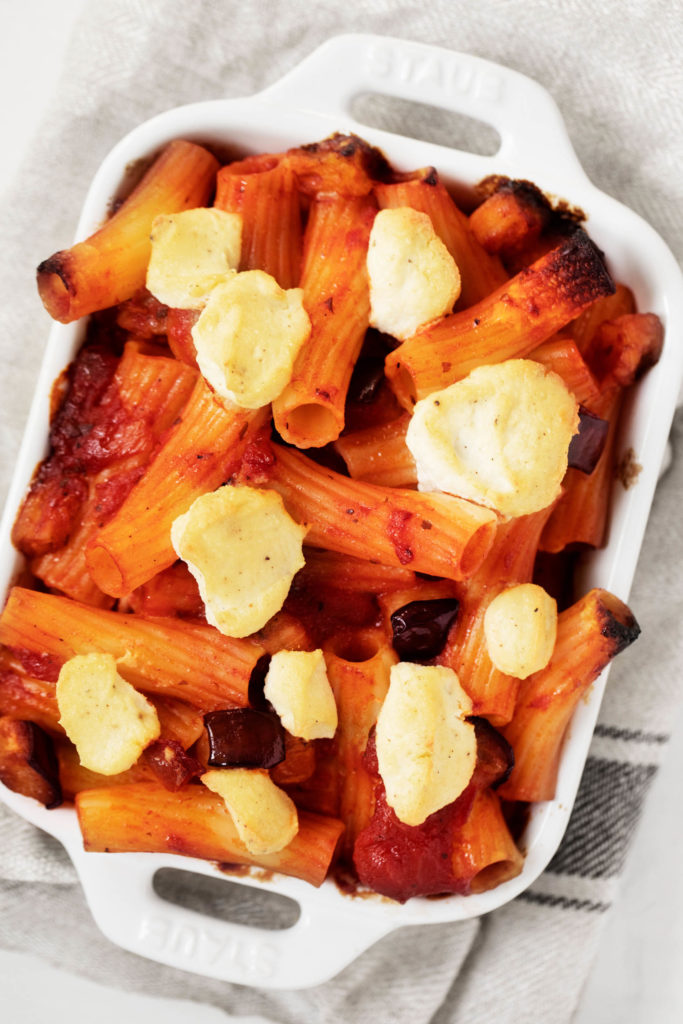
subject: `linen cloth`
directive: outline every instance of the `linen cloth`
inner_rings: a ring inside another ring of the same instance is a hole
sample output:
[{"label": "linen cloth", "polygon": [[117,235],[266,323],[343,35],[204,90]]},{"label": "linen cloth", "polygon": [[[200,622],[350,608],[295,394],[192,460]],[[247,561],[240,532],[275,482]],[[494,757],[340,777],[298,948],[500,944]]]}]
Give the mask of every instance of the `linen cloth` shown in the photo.
[{"label": "linen cloth", "polygon": [[[580,0],[557,0],[553,3],[487,0],[474,4],[433,0],[425,5],[385,0],[303,3],[298,0],[243,0],[239,3],[113,0],[88,6],[70,48],[65,73],[27,161],[0,214],[3,260],[0,346],[6,373],[0,381],[0,493],[4,498],[49,325],[33,290],[34,268],[41,259],[70,242],[85,191],[102,158],[120,137],[147,117],[179,104],[218,97],[250,95],[275,81],[326,38],[344,31],[368,31],[428,42],[490,58],[534,77],[556,97],[580,161],[595,184],[649,219],[681,260],[683,229],[683,78],[680,65],[683,31],[682,5],[661,0],[596,5]],[[630,603],[643,627],[643,637],[613,668],[581,789],[565,840],[547,871],[521,898],[483,919],[456,924],[406,928],[389,935],[332,981],[309,991],[270,993],[195,977],[136,957],[108,944],[92,923],[70,863],[59,845],[0,806],[0,943],[10,949],[30,951],[104,983],[161,995],[210,1002],[232,1014],[254,1014],[278,1024],[359,1022],[503,1024],[524,1019],[552,1024],[570,1020],[596,950],[607,910],[615,896],[631,836],[683,697],[679,668],[682,652],[683,581],[678,571],[683,495],[683,421],[679,417],[672,434],[673,460],[659,487]],[[368,114],[392,130],[458,144],[444,115],[399,111],[380,105]]]}]

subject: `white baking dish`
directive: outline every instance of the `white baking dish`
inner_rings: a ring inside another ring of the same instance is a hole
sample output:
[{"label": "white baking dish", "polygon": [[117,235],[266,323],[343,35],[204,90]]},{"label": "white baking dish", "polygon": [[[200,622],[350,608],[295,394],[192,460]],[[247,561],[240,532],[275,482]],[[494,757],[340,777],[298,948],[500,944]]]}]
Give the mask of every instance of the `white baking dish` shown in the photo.
[{"label": "white baking dish", "polygon": [[[581,170],[555,103],[539,85],[517,73],[478,58],[404,40],[350,34],[329,40],[276,85],[249,99],[213,101],[174,109],[145,123],[125,137],[104,160],[88,194],[75,237],[82,240],[100,224],[130,162],[149,155],[173,138],[226,143],[244,152],[274,151],[321,139],[333,131],[356,132],[384,150],[391,162],[404,170],[433,164],[447,181],[473,184],[491,172],[530,179],[546,192],[565,198],[588,214],[588,232],[605,252],[613,276],[633,288],[639,309],[657,313],[667,327],[663,359],[639,385],[627,409],[619,446],[633,448],[643,469],[628,492],[615,485],[609,545],[586,562],[582,584],[602,586],[627,600],[677,396],[683,367],[683,280],[671,253],[653,230],[638,216],[595,188]],[[453,896],[439,900],[414,899],[403,906],[380,899],[357,899],[344,895],[329,881],[319,891],[296,879],[242,877],[233,880],[292,897],[302,910],[295,926],[278,932],[217,920],[161,900],[152,887],[155,871],[170,866],[220,877],[212,864],[168,855],[84,853],[74,812],[67,807],[51,811],[0,786],[0,796],[15,811],[61,841],[74,861],[95,920],[110,940],[136,953],[175,967],[243,984],[285,988],[312,986],[332,976],[386,933],[403,925],[462,920],[491,911],[517,896],[541,873],[560,843],[575,797],[605,683],[605,672],[576,713],[565,747],[556,800],[535,806],[523,838],[527,856],[522,875],[496,889],[468,897]],[[368,92],[419,102],[478,118],[497,129],[502,141],[497,155],[484,157],[379,131],[357,122],[350,113],[355,98]],[[0,560],[0,589],[5,593],[19,564],[10,542],[10,528],[37,462],[45,455],[50,390],[54,379],[73,356],[82,339],[82,325],[54,325],[2,524]]]}]

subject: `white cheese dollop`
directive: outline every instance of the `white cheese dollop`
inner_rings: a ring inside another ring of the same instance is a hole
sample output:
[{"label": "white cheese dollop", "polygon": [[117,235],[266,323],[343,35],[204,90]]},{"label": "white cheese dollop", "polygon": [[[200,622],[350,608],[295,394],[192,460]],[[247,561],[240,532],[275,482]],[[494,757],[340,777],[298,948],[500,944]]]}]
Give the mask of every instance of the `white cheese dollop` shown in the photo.
[{"label": "white cheese dollop", "polygon": [[249,852],[255,855],[265,855],[278,852],[288,845],[298,832],[298,816],[296,807],[290,797],[272,781],[266,770],[234,768],[210,770],[201,776],[201,782],[223,799],[232,818],[240,838]]},{"label": "white cheese dollop", "polygon": [[241,272],[214,288],[206,305],[192,331],[200,371],[219,396],[242,407],[253,409],[266,405],[276,398],[290,381],[294,364],[299,351],[310,335],[311,322],[303,306],[303,290],[298,288],[283,290],[271,275],[259,270]]},{"label": "white cheese dollop", "polygon": [[566,471],[569,443],[579,424],[577,402],[560,377],[533,360],[516,359],[479,367],[465,378],[423,399],[416,404],[405,440],[416,461],[419,490],[443,491],[495,509],[505,517],[521,516],[545,508],[559,495],[561,483]]},{"label": "white cheese dollop", "polygon": [[213,208],[198,208],[170,215],[157,216],[153,222],[151,234],[151,254],[148,266],[146,284],[149,291],[161,302],[173,308],[202,309],[212,289],[236,272],[240,261],[242,222],[242,215]]},{"label": "white cheese dollop", "polygon": [[371,232],[367,257],[371,304],[370,325],[402,341],[411,336],[422,326],[451,311],[461,289],[460,273],[450,253],[435,231],[428,215],[408,207],[379,210],[375,218]]},{"label": "white cheese dollop", "polygon": [[81,764],[87,769],[106,776],[115,775],[128,769],[136,762],[144,749],[160,735],[160,725],[156,709],[128,682],[119,675],[113,654],[91,653],[73,657],[62,666],[56,686],[56,694],[61,724],[70,740],[76,747]]},{"label": "white cheese dollop", "polygon": [[284,650],[273,654],[266,677],[264,691],[266,697],[273,706],[285,729],[292,735],[308,740],[333,737],[339,722],[335,700],[328,678],[322,650],[318,649],[312,652]]},{"label": "white cheese dollop", "polygon": [[454,801],[468,785],[476,765],[476,739],[474,725],[464,719],[473,712],[471,700],[462,688],[455,672],[450,668],[401,662],[391,668],[389,689],[379,714],[376,729],[376,746],[379,770],[385,786],[387,801],[401,821],[410,825],[419,825],[431,814]]},{"label": "white cheese dollop", "polygon": [[171,530],[171,542],[178,556],[185,561],[196,580],[205,606],[207,621],[225,634],[234,637],[245,637],[259,629],[282,607],[295,574],[304,564],[302,544],[307,529],[294,521],[288,514],[279,493],[247,487],[226,485],[195,500],[188,511],[174,521]]},{"label": "white cheese dollop", "polygon": [[546,667],[553,653],[557,632],[557,603],[541,586],[529,583],[511,587],[503,591],[493,599],[486,610],[484,618],[484,630],[488,654],[495,667],[506,674],[522,679]]}]

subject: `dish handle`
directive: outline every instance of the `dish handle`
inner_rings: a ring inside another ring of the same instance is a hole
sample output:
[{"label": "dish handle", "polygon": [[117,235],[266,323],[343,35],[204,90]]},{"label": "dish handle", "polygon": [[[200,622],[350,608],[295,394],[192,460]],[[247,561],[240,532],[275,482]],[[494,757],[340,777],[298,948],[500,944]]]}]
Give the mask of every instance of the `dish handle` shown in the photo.
[{"label": "dish handle", "polygon": [[[109,939],[123,948],[147,958],[180,969],[234,983],[272,989],[295,989],[318,985],[333,976],[397,925],[367,917],[361,918],[318,900],[296,900],[300,908],[298,920],[289,928],[274,930],[244,925],[216,918],[162,899],[154,889],[154,875],[159,866],[158,857],[152,865],[143,854],[89,853],[74,859],[89,906],[100,929]],[[192,870],[192,863],[183,859],[182,871]],[[172,858],[168,866],[177,867]]]},{"label": "dish handle", "polygon": [[480,120],[494,127],[501,138],[501,145],[495,158],[497,164],[521,164],[534,167],[536,178],[542,179],[547,168],[548,177],[556,178],[559,170],[563,177],[586,177],[573,149],[560,112],[551,95],[538,83],[515,71],[473,55],[404,39],[366,34],[348,34],[330,38],[273,85],[260,94],[262,98],[331,117],[337,123],[352,116],[353,99],[363,93],[377,93],[431,105]]}]

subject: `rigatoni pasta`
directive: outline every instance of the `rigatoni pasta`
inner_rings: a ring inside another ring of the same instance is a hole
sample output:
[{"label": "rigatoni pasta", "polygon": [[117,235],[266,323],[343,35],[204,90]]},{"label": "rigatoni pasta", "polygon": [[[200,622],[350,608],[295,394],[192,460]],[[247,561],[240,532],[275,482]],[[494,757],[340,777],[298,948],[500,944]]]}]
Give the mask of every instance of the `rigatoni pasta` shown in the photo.
[{"label": "rigatoni pasta", "polygon": [[[318,885],[333,875],[348,890],[368,889],[398,901],[431,894],[479,892],[507,881],[523,869],[516,804],[552,798],[566,728],[578,700],[606,663],[638,635],[636,620],[620,599],[599,589],[572,596],[563,561],[575,547],[601,544],[606,528],[619,408],[626,390],[659,356],[663,334],[656,316],[636,312],[629,289],[614,285],[601,255],[575,217],[558,212],[532,185],[492,179],[475,211],[460,209],[434,168],[399,172],[361,139],[336,135],[318,144],[221,163],[209,149],[179,140],[165,149],[118,211],[92,236],[39,267],[39,291],[52,316],[66,322],[93,312],[88,338],[60,386],[48,451],[16,518],[13,539],[27,563],[0,616],[0,781],[49,805],[73,801],[87,850],[171,852],[279,871]],[[423,473],[435,442],[427,430],[418,459],[408,446],[418,420],[412,406],[495,364],[529,382],[523,409],[514,385],[505,406],[469,392],[467,430],[453,414],[439,419],[440,443],[476,480],[466,493],[456,474]],[[270,314],[253,317],[251,334],[239,330],[257,299],[240,304],[230,297],[255,276],[268,289],[301,295],[307,325],[298,355],[263,390],[255,378],[260,353],[277,348],[281,337]],[[93,732],[82,709],[97,706],[83,665],[105,664],[126,709],[117,725],[125,734],[135,707],[144,708],[148,727],[121,737],[121,762],[81,755],[107,733],[108,711]],[[148,279],[151,222],[173,233],[173,215],[181,213],[190,243],[197,224],[230,222],[228,259],[202,230],[202,257],[195,262],[157,247]],[[250,358],[211,349],[210,373],[201,331],[216,309]],[[401,253],[368,247],[379,210],[402,234]],[[562,431],[556,432],[540,392],[541,379],[562,403]],[[538,488],[541,440],[549,445],[553,486]],[[509,480],[504,468],[512,447],[532,469]],[[396,254],[378,315],[370,293]],[[528,633],[506,651],[492,650],[514,629]],[[420,739],[409,759],[394,756],[409,734]],[[445,273],[438,296],[429,292],[434,265]],[[217,386],[239,369],[241,387]],[[417,767],[401,785],[401,769],[412,759]],[[485,626],[490,607],[497,611],[494,631]],[[555,642],[555,598],[561,606]],[[245,514],[226,517],[236,502]]]},{"label": "rigatoni pasta", "polygon": [[53,255],[38,267],[38,289],[47,310],[55,319],[67,323],[130,298],[144,284],[150,250],[150,228],[156,215],[173,213],[204,205],[211,195],[219,162],[204,148],[182,140],[171,142],[154,162],[136,188],[113,216],[87,240]]},{"label": "rigatoni pasta", "polygon": [[377,205],[369,198],[326,197],[315,200],[310,213],[304,244],[304,260],[300,285],[304,292],[304,306],[311,320],[311,335],[297,358],[291,380],[273,404],[274,423],[283,439],[301,448],[321,447],[337,438],[343,428],[345,399],[353,367],[359,355],[369,323],[369,287],[367,279],[366,262],[370,231]]}]

